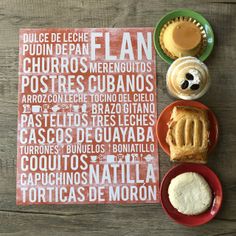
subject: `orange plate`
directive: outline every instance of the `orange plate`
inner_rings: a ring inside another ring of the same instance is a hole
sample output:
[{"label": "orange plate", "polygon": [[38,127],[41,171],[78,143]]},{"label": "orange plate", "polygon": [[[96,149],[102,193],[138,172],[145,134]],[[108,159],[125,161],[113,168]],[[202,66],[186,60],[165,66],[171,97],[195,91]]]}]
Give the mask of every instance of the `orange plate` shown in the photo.
[{"label": "orange plate", "polygon": [[209,145],[209,149],[208,147],[209,152],[214,148],[217,142],[218,138],[218,123],[216,118],[214,114],[208,107],[201,103],[196,101],[190,101],[180,100],[172,103],[165,108],[161,113],[157,121],[156,130],[158,140],[161,147],[168,155],[170,155],[170,151],[169,146],[166,141],[166,137],[168,129],[167,123],[169,122],[171,115],[172,109],[176,106],[190,106],[203,109],[208,111],[208,116],[210,124],[210,130],[209,141],[210,139]]},{"label": "orange plate", "polygon": [[[178,223],[191,227],[201,225],[206,223],[213,219],[218,212],[221,206],[223,197],[222,187],[220,181],[214,172],[209,168],[205,165],[199,164],[192,164],[186,163],[175,166],[166,173],[162,181],[160,189],[161,204],[168,216],[174,220]],[[208,210],[198,215],[194,215],[192,216],[183,214],[177,211],[172,205],[169,200],[168,191],[169,186],[172,179],[181,174],[187,172],[194,172],[199,174],[204,177],[204,178],[209,184],[212,191],[212,195],[213,199],[212,203]]]}]

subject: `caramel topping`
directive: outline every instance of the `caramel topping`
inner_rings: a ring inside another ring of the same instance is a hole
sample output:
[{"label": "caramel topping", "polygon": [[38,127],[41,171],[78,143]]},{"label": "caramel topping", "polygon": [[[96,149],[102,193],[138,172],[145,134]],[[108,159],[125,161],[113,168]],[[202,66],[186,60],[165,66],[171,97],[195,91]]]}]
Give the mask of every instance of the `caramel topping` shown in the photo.
[{"label": "caramel topping", "polygon": [[172,39],[176,47],[182,50],[190,50],[195,48],[200,44],[201,40],[201,34],[200,30],[194,23],[187,21],[183,22],[179,22],[178,24],[176,24],[172,32]]}]

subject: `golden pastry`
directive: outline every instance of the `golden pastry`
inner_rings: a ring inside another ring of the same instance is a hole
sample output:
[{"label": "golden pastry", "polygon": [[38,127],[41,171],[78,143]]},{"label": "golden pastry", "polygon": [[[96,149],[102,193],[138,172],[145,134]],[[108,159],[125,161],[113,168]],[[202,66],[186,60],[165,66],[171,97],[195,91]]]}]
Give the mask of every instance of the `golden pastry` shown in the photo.
[{"label": "golden pastry", "polygon": [[193,107],[183,106],[177,106],[173,108],[170,121],[168,124],[168,130],[166,140],[170,147],[170,157],[171,161],[189,162],[196,163],[207,163],[207,157],[209,138],[209,123],[208,118],[207,111]]},{"label": "golden pastry", "polygon": [[173,59],[185,56],[196,56],[200,54],[206,43],[205,42],[206,34],[204,28],[195,20],[191,18],[182,17],[171,20],[162,28],[160,35],[160,44],[164,52]]},{"label": "golden pastry", "polygon": [[211,79],[209,73],[207,66],[197,58],[188,56],[189,57],[183,57],[176,60],[172,63],[168,70],[166,77],[166,83],[169,94],[177,98],[187,100],[198,99],[206,93],[209,88]]}]

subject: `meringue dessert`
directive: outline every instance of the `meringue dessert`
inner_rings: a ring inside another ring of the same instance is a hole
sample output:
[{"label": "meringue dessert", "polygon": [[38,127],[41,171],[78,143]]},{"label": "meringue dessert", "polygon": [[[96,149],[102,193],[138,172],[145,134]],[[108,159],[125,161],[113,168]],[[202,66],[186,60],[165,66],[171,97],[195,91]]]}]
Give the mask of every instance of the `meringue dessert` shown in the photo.
[{"label": "meringue dessert", "polygon": [[212,202],[212,194],[211,189],[206,181],[200,174],[193,172],[188,172],[181,174],[172,179],[168,189],[169,198],[171,205],[181,213],[187,215],[198,215],[206,211],[210,206]]},{"label": "meringue dessert", "polygon": [[182,57],[174,61],[169,68],[167,72],[166,79],[166,83],[169,94],[174,97],[186,100],[192,100],[197,99],[201,97],[206,93],[209,88],[210,84],[210,77],[208,69],[206,65],[197,58],[188,56],[189,57]]},{"label": "meringue dessert", "polygon": [[173,59],[185,56],[197,56],[200,52],[204,45],[204,32],[202,28],[197,22],[192,20],[193,19],[181,18],[182,19],[177,18],[167,23],[163,28],[160,35],[160,43],[163,50]]}]

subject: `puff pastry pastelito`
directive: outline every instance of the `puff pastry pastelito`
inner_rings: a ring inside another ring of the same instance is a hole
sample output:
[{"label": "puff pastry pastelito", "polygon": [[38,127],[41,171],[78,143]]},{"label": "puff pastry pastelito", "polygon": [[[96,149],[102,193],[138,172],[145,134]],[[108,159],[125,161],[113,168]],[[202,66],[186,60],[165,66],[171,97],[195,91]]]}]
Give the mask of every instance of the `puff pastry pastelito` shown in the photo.
[{"label": "puff pastry pastelito", "polygon": [[166,140],[170,147],[170,157],[171,161],[189,162],[196,163],[207,163],[207,156],[209,140],[209,123],[207,111],[198,108],[186,106],[175,106],[172,111],[171,118],[168,124],[168,130]]}]

